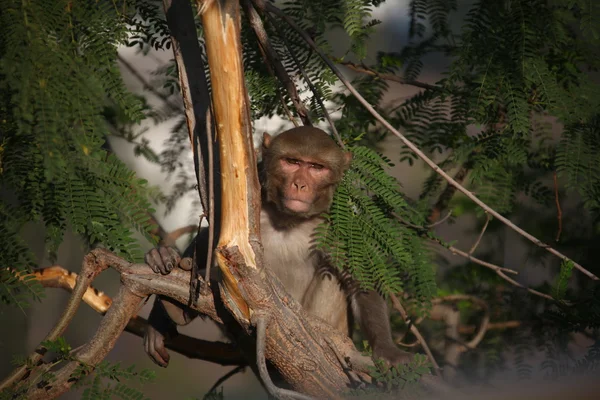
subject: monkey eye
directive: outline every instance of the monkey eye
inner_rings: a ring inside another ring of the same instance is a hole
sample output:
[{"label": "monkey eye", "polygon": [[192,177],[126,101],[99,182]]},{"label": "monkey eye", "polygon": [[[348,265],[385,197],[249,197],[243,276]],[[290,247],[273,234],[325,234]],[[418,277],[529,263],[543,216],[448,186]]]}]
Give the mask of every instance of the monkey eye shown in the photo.
[{"label": "monkey eye", "polygon": [[298,165],[300,164],[300,160],[292,158],[286,158],[285,161],[289,164],[293,164]]},{"label": "monkey eye", "polygon": [[317,170],[321,170],[325,167],[322,165],[313,163],[309,166],[312,166],[310,167]]}]

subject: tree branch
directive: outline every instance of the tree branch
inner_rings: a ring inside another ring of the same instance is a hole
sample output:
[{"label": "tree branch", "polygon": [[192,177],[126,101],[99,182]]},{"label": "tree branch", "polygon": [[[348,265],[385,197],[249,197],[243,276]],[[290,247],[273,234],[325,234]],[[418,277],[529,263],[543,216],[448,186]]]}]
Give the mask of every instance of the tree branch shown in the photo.
[{"label": "tree branch", "polygon": [[[465,344],[465,348],[462,351],[475,348],[483,339],[488,329],[489,323],[489,308],[486,302],[479,298],[471,295],[463,294],[455,294],[441,297],[433,300],[432,304],[440,304],[443,302],[448,302],[469,301],[479,306],[484,311],[484,315],[479,326],[477,333],[470,341]],[[456,331],[458,334],[458,324],[456,327]]]},{"label": "tree branch", "polygon": [[425,89],[432,90],[441,90],[441,87],[433,85],[418,81],[408,79],[389,73],[381,73],[370,68],[364,65],[358,65],[355,63],[347,61],[342,61],[339,59],[333,59],[336,63],[344,66],[354,71],[376,77],[383,80],[387,80],[399,83],[405,85],[409,85]]},{"label": "tree branch", "polygon": [[[493,330],[501,330],[517,328],[522,326],[524,324],[520,321],[514,320],[499,322],[489,322],[487,329],[488,331]],[[460,325],[459,328],[459,333],[464,334],[472,334],[476,331],[477,327],[473,325]]]},{"label": "tree branch", "polygon": [[214,393],[217,388],[230,378],[238,373],[242,372],[245,370],[245,366],[238,366],[227,373],[217,380],[204,396],[203,399],[205,400],[209,398],[212,393]]},{"label": "tree branch", "polygon": [[[43,341],[53,341],[62,335],[74,316],[81,302],[83,297],[94,278],[108,266],[103,264],[97,265],[97,256],[92,252],[85,256],[82,263],[82,273],[77,276],[77,283],[69,300],[58,322],[55,326],[46,336]],[[38,346],[32,354],[28,358],[26,363],[22,366],[17,368],[4,380],[0,384],[0,392],[8,387],[13,385],[27,375],[32,366],[37,365],[47,350],[42,346]]]},{"label": "tree branch", "polygon": [[263,315],[258,315],[256,318],[256,355],[260,377],[266,388],[269,394],[277,399],[286,399],[288,398],[304,400],[313,400],[313,398],[300,393],[281,388],[276,387],[271,378],[266,365],[265,347],[266,337],[266,329],[268,317]]},{"label": "tree branch", "polygon": [[469,256],[470,256],[474,253],[481,241],[483,237],[491,219],[489,213],[485,212],[486,217],[486,221],[479,234],[477,239],[469,251]]},{"label": "tree branch", "polygon": [[445,244],[439,239],[429,238],[432,242],[436,243],[442,247],[447,249],[454,254],[461,256],[476,264],[483,266],[492,270],[499,276],[506,281],[517,287],[525,290],[530,293],[548,300],[555,301],[553,297],[549,295],[527,287],[507,276],[506,273],[517,274],[519,273],[511,269],[500,267],[496,265],[479,259],[453,246],[449,246]]},{"label": "tree branch", "polygon": [[[234,344],[229,343],[208,341],[181,334],[166,338],[165,343],[167,348],[192,359],[198,359],[219,364],[223,366],[234,365],[247,365],[246,361]],[[76,284],[77,274],[67,270],[60,266],[56,265],[50,267],[34,270],[31,275],[45,288],[61,288],[72,293]],[[112,299],[102,292],[90,286],[86,290],[82,300],[99,314],[105,314],[112,305]],[[143,338],[145,334],[148,324],[147,320],[136,315],[127,324],[125,331]]]}]

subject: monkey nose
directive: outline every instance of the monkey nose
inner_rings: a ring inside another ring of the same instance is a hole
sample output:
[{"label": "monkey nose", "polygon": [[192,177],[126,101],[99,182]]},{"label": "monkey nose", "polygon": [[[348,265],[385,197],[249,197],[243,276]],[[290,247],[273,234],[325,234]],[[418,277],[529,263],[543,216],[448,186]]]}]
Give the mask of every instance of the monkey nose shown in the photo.
[{"label": "monkey nose", "polygon": [[306,184],[294,182],[292,185],[293,188],[299,191],[302,191],[307,189],[307,185]]}]

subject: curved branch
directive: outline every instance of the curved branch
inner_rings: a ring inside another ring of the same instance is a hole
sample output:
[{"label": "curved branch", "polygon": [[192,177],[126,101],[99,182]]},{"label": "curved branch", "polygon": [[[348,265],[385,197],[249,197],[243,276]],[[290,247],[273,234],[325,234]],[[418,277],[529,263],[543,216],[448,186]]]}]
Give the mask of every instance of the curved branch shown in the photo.
[{"label": "curved branch", "polygon": [[[418,340],[433,366],[438,376],[441,371],[439,365],[436,361],[427,343],[415,324],[410,324],[410,329],[413,334]],[[404,321],[408,323],[410,318],[409,318],[408,314],[398,299],[394,294],[391,294],[390,297],[392,301],[392,304],[396,310],[400,313]]]},{"label": "curved branch", "polygon": [[[82,273],[77,276],[77,283],[69,300],[59,320],[52,330],[47,334],[43,341],[54,341],[65,331],[75,314],[81,302],[83,297],[94,278],[109,266],[100,262],[95,252],[90,252],[84,258],[82,264]],[[24,365],[17,368],[4,380],[0,384],[0,391],[1,391],[11,386],[27,375],[33,366],[37,365],[47,350],[40,344],[28,358]]]},{"label": "curved branch", "polygon": [[[469,349],[474,349],[483,339],[488,329],[490,317],[489,316],[489,308],[486,302],[479,298],[471,295],[463,294],[454,294],[435,299],[431,302],[434,304],[439,304],[442,302],[446,302],[469,301],[479,306],[484,311],[484,315],[479,326],[479,328],[475,336],[468,342],[463,345]],[[458,333],[458,325],[457,328],[456,326]]]},{"label": "curved branch", "polygon": [[[121,333],[130,319],[136,312],[144,297],[123,285],[114,300],[114,306],[109,309],[92,339],[75,353],[75,360],[69,362],[57,371],[53,371],[54,375],[52,381],[47,381],[43,384],[31,385],[26,395],[27,400],[44,400],[57,397],[69,390],[74,384],[87,375],[76,371],[83,365],[87,371],[92,371],[98,363],[102,361],[114,346]],[[71,298],[75,297],[75,291]]]},{"label": "curved branch", "polygon": [[469,251],[469,256],[471,256],[475,251],[479,245],[485,233],[491,219],[489,213],[485,212],[486,218],[486,220],[479,234],[477,239]]},{"label": "curved branch", "polygon": [[[181,334],[171,338],[166,338],[165,344],[167,348],[192,359],[197,359],[216,363],[223,366],[234,365],[245,366],[247,362],[236,347],[230,343],[208,341]],[[52,288],[62,288],[72,293],[76,283],[77,274],[67,270],[60,266],[54,266],[35,270],[32,275],[40,282],[43,287]],[[100,314],[105,314],[112,305],[112,299],[102,292],[92,287],[88,287],[83,297],[83,301]],[[140,337],[144,336],[149,322],[142,317],[134,316],[127,324],[125,331]]]},{"label": "curved branch", "polygon": [[245,366],[238,366],[227,373],[217,380],[204,396],[203,400],[210,398],[211,394],[213,394],[217,388],[230,378],[238,373],[243,372],[245,368]]}]

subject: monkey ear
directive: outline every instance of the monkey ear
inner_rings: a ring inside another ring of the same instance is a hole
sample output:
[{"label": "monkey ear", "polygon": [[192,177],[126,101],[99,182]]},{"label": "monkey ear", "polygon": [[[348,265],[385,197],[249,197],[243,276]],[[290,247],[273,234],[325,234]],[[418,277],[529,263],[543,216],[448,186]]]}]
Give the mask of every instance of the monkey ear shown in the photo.
[{"label": "monkey ear", "polygon": [[348,169],[350,166],[352,161],[353,155],[350,151],[344,153],[344,171]]},{"label": "monkey ear", "polygon": [[272,139],[271,135],[270,135],[266,132],[264,132],[263,135],[263,146],[265,149],[270,147]]}]

